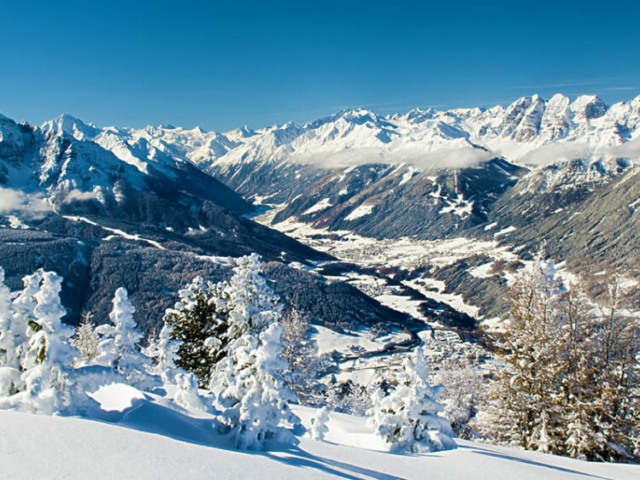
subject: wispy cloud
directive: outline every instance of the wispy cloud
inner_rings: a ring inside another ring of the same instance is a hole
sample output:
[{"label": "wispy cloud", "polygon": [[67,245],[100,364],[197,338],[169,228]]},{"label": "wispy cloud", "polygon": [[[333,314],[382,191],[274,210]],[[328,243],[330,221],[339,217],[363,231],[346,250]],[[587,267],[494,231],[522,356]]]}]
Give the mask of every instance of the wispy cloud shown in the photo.
[{"label": "wispy cloud", "polygon": [[562,81],[554,83],[523,85],[508,87],[513,90],[522,89],[536,89],[540,90],[557,88],[580,87],[602,85],[621,80],[620,78],[603,78],[601,79],[575,80]]},{"label": "wispy cloud", "polygon": [[629,91],[638,90],[638,87],[626,86],[620,86],[618,87],[600,88],[599,91]]}]

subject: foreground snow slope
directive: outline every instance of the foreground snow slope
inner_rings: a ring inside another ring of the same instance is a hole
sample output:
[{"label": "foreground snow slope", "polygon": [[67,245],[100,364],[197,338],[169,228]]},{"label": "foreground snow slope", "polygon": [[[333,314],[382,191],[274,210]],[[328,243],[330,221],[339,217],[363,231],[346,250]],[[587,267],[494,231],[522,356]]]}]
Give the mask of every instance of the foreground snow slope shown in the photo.
[{"label": "foreground snow slope", "polygon": [[[172,419],[165,408],[143,401],[138,407],[132,407],[128,415],[129,427],[76,418],[46,417],[0,410],[0,478],[137,479],[264,478],[290,479],[336,477],[358,479],[426,478],[431,479],[526,479],[603,478],[624,480],[640,478],[640,467],[623,465],[595,464],[530,452],[460,441],[457,450],[418,456],[402,456],[371,450],[380,446],[363,418],[331,413],[327,443],[302,438],[298,447],[260,453],[250,453],[203,445],[206,440],[201,428],[208,423],[203,419],[193,419],[191,431],[185,430],[185,416],[177,413]],[[307,425],[316,412],[310,409],[297,407],[296,411]],[[151,430],[151,421],[160,421],[162,434],[133,429]]]}]

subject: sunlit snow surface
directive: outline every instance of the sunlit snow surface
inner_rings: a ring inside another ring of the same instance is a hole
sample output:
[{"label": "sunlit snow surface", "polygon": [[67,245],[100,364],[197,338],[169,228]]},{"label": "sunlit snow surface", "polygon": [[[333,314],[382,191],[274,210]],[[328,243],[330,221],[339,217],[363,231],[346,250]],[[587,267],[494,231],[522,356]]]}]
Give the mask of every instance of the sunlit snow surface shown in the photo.
[{"label": "sunlit snow surface", "polygon": [[[364,418],[331,412],[324,443],[307,438],[303,428],[296,429],[299,444],[293,447],[270,443],[268,451],[263,453],[238,451],[231,447],[228,439],[216,433],[211,426],[213,418],[196,418],[177,408],[169,408],[166,398],[144,393],[148,399],[137,399],[133,406],[124,409],[116,420],[99,422],[81,418],[49,417],[0,410],[0,423],[2,430],[0,437],[0,478],[15,479],[29,478],[102,479],[236,479],[296,479],[337,478],[386,480],[397,479],[411,479],[538,480],[606,478],[620,480],[632,480],[640,477],[640,466],[589,463],[538,453],[461,441],[457,450],[410,456],[384,452],[385,446]],[[316,413],[314,409],[293,406],[294,411],[308,428]],[[119,387],[110,387],[112,400],[122,393],[121,405],[131,398],[131,392]]]},{"label": "sunlit snow surface", "polygon": [[121,412],[131,407],[136,400],[141,400],[145,398],[144,394],[138,390],[126,384],[114,384],[101,387],[99,390],[89,395],[99,403],[101,409],[108,412],[113,411]]}]

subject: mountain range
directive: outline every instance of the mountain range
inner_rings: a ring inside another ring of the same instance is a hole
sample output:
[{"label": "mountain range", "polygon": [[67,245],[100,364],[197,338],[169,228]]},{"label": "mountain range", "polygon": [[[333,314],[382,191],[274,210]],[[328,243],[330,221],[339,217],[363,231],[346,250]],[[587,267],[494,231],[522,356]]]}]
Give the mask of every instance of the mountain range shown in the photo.
[{"label": "mountain range", "polygon": [[[95,296],[103,294],[106,287],[92,286],[106,278],[103,259],[122,255],[122,248],[148,252],[146,272],[158,267],[157,256],[180,256],[183,270],[202,271],[202,258],[257,252],[279,264],[333,261],[331,257],[268,227],[289,231],[290,224],[303,224],[329,239],[351,234],[380,241],[407,238],[419,241],[437,241],[463,237],[510,247],[523,259],[544,240],[549,254],[576,270],[622,267],[633,270],[640,259],[636,210],[640,203],[640,183],[637,176],[640,151],[640,97],[607,107],[597,96],[568,97],[558,94],[546,101],[537,95],[521,98],[506,107],[456,109],[445,111],[414,109],[407,113],[381,116],[364,109],[347,110],[300,126],[292,123],[255,130],[245,127],[223,133],[166,126],[142,128],[96,127],[66,114],[39,127],[0,117],[0,215],[4,215],[0,263],[8,264],[9,281],[16,283],[23,269],[35,267],[57,255],[32,254],[35,243],[41,249],[62,242],[65,253],[57,266],[72,274],[76,313],[96,306],[79,291],[88,274]],[[483,316],[500,314],[505,304],[486,301],[487,293],[498,295],[506,277],[462,275],[488,260],[468,257],[447,265],[407,268],[393,278],[407,279],[427,275],[446,284],[446,290],[479,307]],[[142,281],[133,282],[110,261],[110,274],[127,280],[134,291],[141,288]],[[372,319],[392,314],[379,305],[372,307]],[[253,216],[270,209],[265,226],[252,221]],[[175,275],[179,262],[165,260],[164,275],[170,267]],[[181,274],[166,287],[173,288],[188,275]],[[346,317],[334,323],[349,324]]]}]

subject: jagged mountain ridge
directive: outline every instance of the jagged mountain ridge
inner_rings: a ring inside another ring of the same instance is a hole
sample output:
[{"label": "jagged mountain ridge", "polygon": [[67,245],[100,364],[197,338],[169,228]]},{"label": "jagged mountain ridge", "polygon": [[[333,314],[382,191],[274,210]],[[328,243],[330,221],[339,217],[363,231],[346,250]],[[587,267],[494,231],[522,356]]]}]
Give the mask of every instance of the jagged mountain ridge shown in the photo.
[{"label": "jagged mountain ridge", "polygon": [[[381,116],[363,109],[344,112],[300,126],[291,123],[254,131],[246,127],[222,134],[195,129],[187,130],[170,126],[137,129],[108,127],[98,128],[66,115],[47,123],[39,130],[99,147],[142,175],[152,171],[169,176],[174,164],[188,168],[194,165],[211,173],[254,202],[280,205],[274,221],[299,221],[330,230],[345,230],[379,238],[396,238],[408,235],[431,240],[466,234],[494,238],[494,232],[513,225],[516,231],[499,237],[501,242],[519,241],[528,245],[539,241],[536,231],[548,231],[551,239],[563,238],[561,221],[553,228],[543,225],[551,214],[561,220],[562,212],[580,208],[581,202],[628,172],[637,158],[640,98],[607,107],[596,97],[584,96],[572,101],[558,94],[547,101],[537,96],[525,97],[506,107],[459,109],[444,112],[416,109],[404,115]],[[62,203],[83,213],[94,203],[72,201]],[[591,245],[600,232],[589,227],[583,237],[583,245]],[[574,248],[566,241],[562,250],[552,252],[570,256]],[[616,243],[616,232],[607,232],[607,241]],[[77,189],[78,200],[93,192]],[[484,227],[496,223],[492,231]],[[622,228],[621,224],[611,224],[612,228]]]},{"label": "jagged mountain ridge", "polygon": [[254,211],[255,207],[231,189],[185,160],[175,159],[150,147],[143,149],[151,158],[117,155],[86,137],[86,132],[96,133],[97,129],[65,116],[54,122],[48,122],[41,128],[25,124],[18,124],[7,118],[0,119],[0,186],[7,192],[19,192],[20,202],[2,210],[17,210],[25,221],[49,222],[50,228],[67,229],[61,223],[78,223],[77,216],[112,229],[124,222],[128,224],[123,230],[130,234],[145,233],[151,241],[164,242],[180,241],[189,244],[199,253],[225,255],[255,250],[273,260],[285,254],[297,261],[325,257],[285,236],[248,220],[244,216]]},{"label": "jagged mountain ridge", "polygon": [[[286,263],[328,260],[332,258],[245,217],[255,208],[238,194],[189,162],[171,156],[142,142],[134,146],[119,143],[115,153],[91,138],[99,130],[67,115],[38,128],[27,123],[19,124],[5,117],[0,118],[0,263],[5,271],[7,283],[13,289],[20,288],[20,278],[40,268],[56,271],[65,277],[62,294],[63,302],[69,313],[67,320],[75,324],[82,315],[92,311],[98,324],[106,320],[114,290],[122,285],[128,289],[137,307],[139,325],[147,333],[154,331],[164,311],[176,298],[176,292],[199,273],[214,281],[227,278],[231,271],[226,257],[258,252],[268,261],[267,271],[285,302],[300,307],[313,321],[336,328],[355,328],[359,325],[386,322],[403,324],[408,317],[381,305],[349,285],[329,285],[307,272],[293,273]],[[295,290],[306,288],[306,297],[300,299]],[[323,305],[308,300],[321,297]],[[355,312],[351,305],[363,306]]]},{"label": "jagged mountain ridge", "polygon": [[[66,120],[60,123],[77,137],[89,138],[112,150],[115,144],[126,142],[132,150],[137,145],[150,145],[149,160],[164,152],[175,158],[187,160],[206,168],[216,163],[229,164],[257,161],[287,161],[329,167],[337,163],[342,166],[365,163],[422,163],[447,166],[441,155],[448,150],[471,148],[483,160],[501,156],[510,161],[526,160],[534,149],[557,143],[568,144],[582,143],[587,147],[564,154],[570,156],[583,153],[585,158],[601,158],[611,156],[608,149],[629,142],[640,125],[640,97],[608,107],[597,96],[581,96],[572,102],[568,97],[558,94],[547,101],[536,95],[519,99],[507,107],[456,109],[445,111],[415,109],[405,114],[381,116],[364,109],[349,110],[300,126],[292,123],[256,130],[245,127],[226,133],[206,132],[197,127],[191,130],[172,127],[147,127],[141,130],[111,127],[100,129]],[[439,152],[440,159],[428,159],[429,152]]]},{"label": "jagged mountain ridge", "polygon": [[[559,164],[544,182],[537,182],[537,191],[606,184],[625,170],[640,151],[635,133],[640,125],[640,97],[608,107],[596,96],[582,96],[573,101],[559,93],[547,101],[536,95],[519,99],[507,107],[457,109],[445,111],[415,109],[403,115],[380,116],[363,109],[345,111],[301,126],[290,123],[254,131],[246,127],[225,133],[206,132],[199,128],[188,130],[172,127],[147,127],[141,130],[111,127],[99,129],[67,116],[46,124],[43,129],[59,128],[80,139],[89,139],[110,150],[121,159],[134,165],[160,162],[165,156],[196,165],[213,174],[246,197],[257,202],[283,205],[285,209],[276,216],[276,221],[293,218],[321,227],[352,230],[363,235],[380,237],[418,235],[422,238],[440,238],[486,222],[493,202],[527,173],[526,168],[508,163]],[[533,168],[526,181],[532,182],[530,176],[540,175],[539,168]],[[406,198],[411,199],[412,208],[406,209]]]}]

